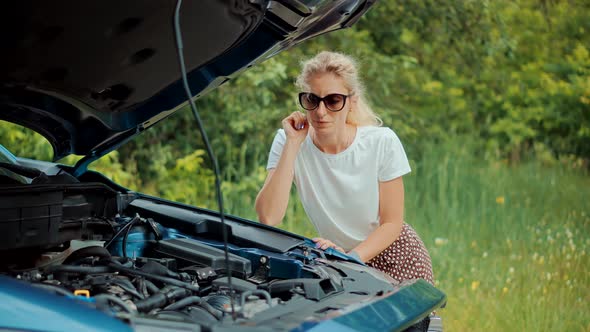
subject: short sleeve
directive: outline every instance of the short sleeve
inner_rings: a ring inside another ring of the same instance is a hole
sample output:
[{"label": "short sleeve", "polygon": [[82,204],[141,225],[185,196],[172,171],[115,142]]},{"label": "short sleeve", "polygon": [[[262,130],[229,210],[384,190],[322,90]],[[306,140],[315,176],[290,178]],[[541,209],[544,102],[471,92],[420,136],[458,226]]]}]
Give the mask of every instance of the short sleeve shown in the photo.
[{"label": "short sleeve", "polygon": [[286,140],[286,136],[284,130],[285,129],[279,129],[276,134],[272,144],[268,159],[266,170],[275,169],[279,161]]},{"label": "short sleeve", "polygon": [[379,167],[378,180],[382,182],[392,180],[398,177],[402,176],[411,172],[411,169],[408,160],[401,142],[396,134],[390,128],[384,128],[383,135],[380,141],[380,150],[381,154],[379,160]]}]

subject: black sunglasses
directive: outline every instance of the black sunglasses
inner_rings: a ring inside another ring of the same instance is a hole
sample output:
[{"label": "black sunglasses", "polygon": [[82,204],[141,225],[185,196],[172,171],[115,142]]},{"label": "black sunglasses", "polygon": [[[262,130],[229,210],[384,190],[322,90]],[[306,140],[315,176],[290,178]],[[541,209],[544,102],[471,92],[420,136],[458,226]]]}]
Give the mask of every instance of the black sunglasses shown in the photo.
[{"label": "black sunglasses", "polygon": [[306,92],[300,92],[299,95],[299,103],[305,110],[312,111],[318,108],[321,101],[323,101],[326,108],[332,112],[336,112],[340,111],[345,107],[346,100],[349,95],[340,94],[336,93],[327,95],[323,97],[320,97],[312,93]]}]

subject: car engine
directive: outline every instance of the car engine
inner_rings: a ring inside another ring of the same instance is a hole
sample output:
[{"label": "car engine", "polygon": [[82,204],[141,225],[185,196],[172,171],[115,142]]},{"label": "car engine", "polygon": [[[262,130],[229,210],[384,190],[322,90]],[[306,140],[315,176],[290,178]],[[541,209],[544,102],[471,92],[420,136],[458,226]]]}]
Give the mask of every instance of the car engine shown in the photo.
[{"label": "car engine", "polygon": [[[9,178],[2,188],[0,207],[0,276],[5,290],[15,298],[22,295],[10,291],[23,285],[36,291],[21,293],[31,297],[30,303],[46,303],[35,297],[40,294],[51,294],[50,303],[57,296],[68,299],[66,308],[74,304],[96,309],[135,327],[145,325],[150,329],[159,324],[181,330],[205,329],[229,322],[233,326],[264,326],[277,330],[291,330],[307,319],[318,320],[355,309],[363,303],[391,294],[403,286],[383,273],[352,261],[346,256],[331,249],[325,250],[316,249],[313,242],[302,237],[231,216],[222,224],[217,213],[122,190],[97,173],[89,172],[77,179],[58,171],[37,171],[26,167],[4,164],[3,168],[32,179],[27,182],[16,182]],[[228,238],[226,255],[224,237]]]}]

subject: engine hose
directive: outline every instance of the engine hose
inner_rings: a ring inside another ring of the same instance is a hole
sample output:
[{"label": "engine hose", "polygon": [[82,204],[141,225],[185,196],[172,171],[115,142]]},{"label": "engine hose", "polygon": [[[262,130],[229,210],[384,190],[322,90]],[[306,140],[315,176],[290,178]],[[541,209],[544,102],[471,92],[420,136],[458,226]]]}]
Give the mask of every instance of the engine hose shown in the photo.
[{"label": "engine hose", "polygon": [[137,222],[141,220],[138,214],[136,214],[136,217],[128,224],[131,224],[127,228],[123,237],[122,242],[122,249],[123,257],[127,258],[128,257],[126,248],[127,246],[127,241],[130,231]]},{"label": "engine hose", "polygon": [[136,307],[139,312],[148,312],[153,309],[161,307],[167,303],[167,299],[165,294],[163,293],[158,293],[156,294],[151,296],[145,299],[135,302],[134,303]]},{"label": "engine hose", "polygon": [[165,305],[169,303],[173,302],[180,298],[186,297],[190,295],[190,292],[186,289],[175,287],[164,292],[160,292],[145,299],[135,302],[135,307],[136,305],[138,311],[143,312],[148,312],[153,309],[160,308]]},{"label": "engine hose", "polygon": [[202,298],[198,296],[189,296],[179,301],[169,305],[162,310],[175,310],[180,309],[192,304],[198,304],[202,302]]},{"label": "engine hose", "polygon": [[254,295],[260,295],[264,296],[269,306],[272,306],[272,300],[270,295],[267,291],[261,290],[255,290],[251,291],[247,291],[242,293],[240,299],[240,304],[243,311],[244,305],[245,305],[247,296]]},{"label": "engine hose", "polygon": [[124,290],[128,293],[139,299],[144,299],[145,297],[138,292],[136,288],[132,285],[132,283],[127,280],[115,278],[111,280],[112,283],[118,286]]},{"label": "engine hose", "polygon": [[179,274],[172,271],[163,265],[153,261],[149,261],[139,269],[143,272],[151,274],[178,279],[180,279],[180,275]]},{"label": "engine hose", "polygon": [[113,242],[116,239],[127,230],[127,228],[131,227],[136,221],[140,219],[139,215],[137,213],[134,218],[126,224],[120,228],[118,232],[103,246],[108,249],[109,247]]},{"label": "engine hose", "polygon": [[146,285],[147,289],[150,294],[154,294],[160,291],[160,290],[155,284],[148,280],[147,279],[143,279],[144,284]]},{"label": "engine hose", "polygon": [[110,268],[117,271],[132,275],[142,276],[148,279],[155,280],[163,283],[180,287],[193,291],[198,292],[200,287],[182,281],[166,277],[151,274],[147,273],[137,270],[129,268],[124,267],[116,263],[112,262],[107,266]]},{"label": "engine hose", "polygon": [[109,301],[116,304],[127,312],[129,313],[133,313],[133,310],[124,302],[120,299],[112,295],[106,294],[100,294],[93,296],[93,297],[98,304],[100,304],[104,303],[108,304]]},{"label": "engine hose", "polygon": [[125,267],[119,264],[111,262],[106,266],[94,266],[92,267],[82,266],[60,265],[48,267],[47,272],[50,273],[70,273],[91,274],[95,274],[111,272],[113,270],[125,273],[131,275],[141,276],[145,278],[180,287],[197,292],[199,291],[199,287],[185,282],[167,277],[160,276],[147,273],[137,270]]},{"label": "engine hose", "polygon": [[64,265],[58,265],[54,266],[51,266],[46,269],[46,273],[72,273],[89,274],[93,274],[106,273],[111,271],[111,267],[110,269],[109,266],[86,266]]},{"label": "engine hose", "polygon": [[223,317],[223,312],[213,307],[208,303],[205,301],[203,301],[198,305],[203,308],[212,315],[219,320]]}]

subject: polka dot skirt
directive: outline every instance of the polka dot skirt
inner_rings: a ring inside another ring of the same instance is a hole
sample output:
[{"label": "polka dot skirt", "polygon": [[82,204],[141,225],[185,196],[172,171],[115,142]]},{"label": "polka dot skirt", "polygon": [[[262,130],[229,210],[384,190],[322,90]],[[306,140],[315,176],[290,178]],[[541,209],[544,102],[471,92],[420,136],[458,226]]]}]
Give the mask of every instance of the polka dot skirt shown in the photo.
[{"label": "polka dot skirt", "polygon": [[427,250],[423,242],[413,228],[404,222],[400,236],[387,248],[378,255],[371,259],[366,264],[388,274],[393,278],[399,281],[421,278],[434,285],[431,259]]}]

